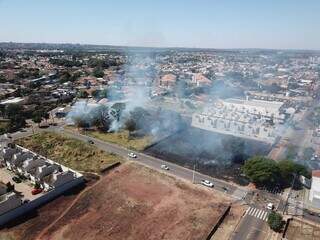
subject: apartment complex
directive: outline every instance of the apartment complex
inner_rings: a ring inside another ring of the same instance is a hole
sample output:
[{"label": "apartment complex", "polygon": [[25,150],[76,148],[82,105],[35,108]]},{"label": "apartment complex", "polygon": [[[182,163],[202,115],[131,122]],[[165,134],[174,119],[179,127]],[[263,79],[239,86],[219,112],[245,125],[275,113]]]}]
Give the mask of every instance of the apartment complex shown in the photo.
[{"label": "apartment complex", "polygon": [[193,114],[192,119],[192,126],[206,130],[216,132],[263,141],[270,143],[274,142],[277,136],[276,132],[277,126],[283,124],[288,116],[285,112],[281,110],[283,103],[281,102],[272,101],[231,99],[224,100],[218,100],[211,105],[205,108],[203,112]]}]

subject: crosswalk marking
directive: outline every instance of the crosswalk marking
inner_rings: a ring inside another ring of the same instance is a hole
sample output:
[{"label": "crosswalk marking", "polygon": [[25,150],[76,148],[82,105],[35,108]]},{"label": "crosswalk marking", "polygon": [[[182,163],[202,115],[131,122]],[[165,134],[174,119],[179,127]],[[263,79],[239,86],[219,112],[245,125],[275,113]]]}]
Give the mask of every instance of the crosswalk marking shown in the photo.
[{"label": "crosswalk marking", "polygon": [[264,221],[266,218],[268,213],[266,212],[265,212],[262,218]]},{"label": "crosswalk marking", "polygon": [[245,215],[249,215],[261,220],[266,221],[267,219],[268,213],[269,212],[261,209],[260,209],[252,207],[250,207],[246,210]]}]

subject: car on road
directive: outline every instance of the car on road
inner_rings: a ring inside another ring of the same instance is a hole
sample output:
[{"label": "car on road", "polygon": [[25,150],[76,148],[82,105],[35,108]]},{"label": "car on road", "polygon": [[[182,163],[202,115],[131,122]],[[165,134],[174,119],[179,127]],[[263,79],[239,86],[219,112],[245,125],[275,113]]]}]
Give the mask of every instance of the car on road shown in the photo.
[{"label": "car on road", "polygon": [[132,152],[127,155],[132,158],[137,158],[137,155]]},{"label": "car on road", "polygon": [[269,210],[273,210],[274,206],[272,203],[268,203],[267,206],[268,211]]},{"label": "car on road", "polygon": [[89,145],[90,144],[94,144],[94,141],[92,140],[88,140]]},{"label": "car on road", "polygon": [[223,192],[227,192],[228,190],[228,188],[227,187],[223,187],[221,188],[225,191]]},{"label": "car on road", "polygon": [[36,188],[32,190],[31,193],[32,195],[36,195],[42,192],[43,190],[40,188]]},{"label": "car on road", "polygon": [[169,167],[168,166],[163,164],[162,166],[161,164],[161,169],[168,170],[169,170]]},{"label": "car on road", "polygon": [[12,180],[16,183],[21,183],[21,179],[19,177],[15,176],[13,178],[12,176]]},{"label": "car on road", "polygon": [[213,183],[207,180],[201,180],[201,184],[203,185],[211,188],[214,187]]}]

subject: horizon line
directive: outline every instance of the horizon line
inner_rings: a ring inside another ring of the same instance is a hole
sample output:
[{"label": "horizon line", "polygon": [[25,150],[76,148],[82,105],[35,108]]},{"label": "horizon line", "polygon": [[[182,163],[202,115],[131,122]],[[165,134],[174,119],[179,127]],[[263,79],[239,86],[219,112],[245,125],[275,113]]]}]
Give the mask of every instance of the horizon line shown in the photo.
[{"label": "horizon line", "polygon": [[203,47],[190,47],[180,46],[182,47],[174,46],[150,46],[132,45],[128,45],[106,44],[101,44],[87,43],[65,42],[27,42],[5,41],[0,41],[0,44],[37,44],[58,45],[70,45],[91,46],[113,47],[122,48],[143,48],[148,49],[152,48],[161,49],[185,49],[212,50],[257,50],[278,51],[313,51],[317,52],[320,51],[320,49],[316,49],[296,48],[270,48],[258,47],[236,48],[238,47],[230,48],[225,48]]}]

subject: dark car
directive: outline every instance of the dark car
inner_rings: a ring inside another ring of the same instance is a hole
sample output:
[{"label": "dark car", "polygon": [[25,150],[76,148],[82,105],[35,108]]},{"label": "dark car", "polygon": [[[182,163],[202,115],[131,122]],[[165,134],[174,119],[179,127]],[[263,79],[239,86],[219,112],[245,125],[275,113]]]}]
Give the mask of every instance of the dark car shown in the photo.
[{"label": "dark car", "polygon": [[19,177],[15,176],[11,178],[13,179],[12,180],[17,183],[21,183],[21,179]]},{"label": "dark car", "polygon": [[90,144],[94,144],[94,143],[92,140],[88,140],[89,145]]}]

